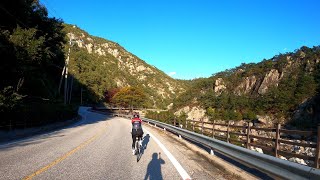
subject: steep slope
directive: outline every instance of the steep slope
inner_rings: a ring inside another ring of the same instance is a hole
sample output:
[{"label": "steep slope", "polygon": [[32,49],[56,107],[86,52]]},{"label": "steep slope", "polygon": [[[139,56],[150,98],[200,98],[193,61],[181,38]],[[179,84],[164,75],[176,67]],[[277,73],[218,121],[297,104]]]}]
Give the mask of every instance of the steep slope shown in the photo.
[{"label": "steep slope", "polygon": [[[173,79],[155,67],[148,64],[136,56],[127,51],[117,43],[97,37],[89,35],[89,34],[75,26],[69,25],[66,24],[64,29],[68,37],[68,42],[71,38],[73,44],[71,49],[70,58],[70,71],[80,83],[90,88],[90,91],[94,92],[102,100],[105,91],[113,88],[129,86],[137,86],[143,89],[149,99],[151,106],[165,108],[170,103],[172,99],[185,90],[186,87],[185,82]],[[67,50],[68,46],[66,46],[66,52]]]},{"label": "steep slope", "polygon": [[175,104],[175,110],[188,109],[187,106],[201,107],[203,117],[206,112],[206,116],[215,119],[233,120],[248,119],[255,119],[262,116],[267,116],[275,122],[293,122],[302,126],[307,126],[320,122],[319,115],[319,103],[316,103],[319,95],[320,80],[319,76],[320,72],[320,46],[309,48],[304,46],[292,53],[280,54],[268,60],[264,60],[260,63],[242,64],[238,67],[214,74],[213,77],[194,80],[192,87],[180,96]]}]

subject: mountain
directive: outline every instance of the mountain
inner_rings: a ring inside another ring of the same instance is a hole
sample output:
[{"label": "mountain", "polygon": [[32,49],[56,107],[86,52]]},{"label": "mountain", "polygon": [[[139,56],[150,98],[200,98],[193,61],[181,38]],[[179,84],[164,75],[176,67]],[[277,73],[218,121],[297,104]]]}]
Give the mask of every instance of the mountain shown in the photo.
[{"label": "mountain", "polygon": [[67,35],[68,39],[72,39],[74,45],[71,47],[70,60],[70,68],[73,76],[85,87],[89,87],[89,91],[94,93],[99,100],[103,99],[105,92],[116,88],[130,86],[141,87],[146,94],[149,102],[148,107],[167,109],[169,104],[173,103],[172,111],[178,114],[182,111],[186,112],[190,118],[202,118],[228,120],[257,119],[264,122],[268,121],[272,123],[290,123],[296,126],[308,127],[319,122],[319,101],[320,47],[316,46],[312,48],[304,46],[292,52],[277,55],[270,59],[265,59],[258,63],[241,64],[240,66],[217,73],[208,78],[203,78],[186,81],[176,80],[127,51],[117,43],[91,35],[75,26],[66,24],[64,29]]},{"label": "mountain", "polygon": [[[172,107],[168,115],[172,116],[171,112],[178,114],[182,111],[186,112],[189,118],[206,118],[210,120],[225,120],[258,119],[265,122],[269,121],[295,124],[299,126],[307,126],[314,125],[320,122],[320,100],[319,93],[320,69],[319,65],[320,57],[320,46],[310,48],[304,46],[294,52],[277,55],[270,59],[265,59],[258,63],[242,64],[237,67],[217,73],[210,77],[185,81],[173,79],[155,67],[151,66],[116,43],[111,41],[90,35],[76,26],[65,24],[59,19],[49,18],[46,8],[37,1],[5,1],[1,10],[3,24],[0,28],[0,54],[3,61],[0,67],[0,112],[2,117],[10,117],[0,122],[1,127],[24,127],[39,125],[67,119],[76,115],[76,107],[80,104],[90,105],[107,101],[104,98],[117,91],[119,88],[145,95],[146,102],[143,107],[167,108]],[[117,96],[119,100],[129,94],[123,93],[116,93],[125,96]],[[64,68],[65,60],[69,60],[67,68]],[[68,71],[68,77],[62,75]],[[70,45],[68,40],[72,40]]]},{"label": "mountain", "polygon": [[320,100],[319,96],[320,84],[320,46],[309,48],[304,46],[294,52],[277,55],[270,59],[265,59],[259,63],[241,64],[240,66],[217,73],[208,78],[195,79],[191,82],[192,86],[179,96],[175,102],[174,108],[176,112],[184,111],[189,114],[189,118],[203,118],[229,120],[254,119],[258,119],[265,122],[267,121],[291,124],[302,127],[309,127],[315,125],[320,122]]},{"label": "mountain", "polygon": [[[148,64],[147,63],[131,53],[117,43],[98,37],[93,36],[73,25],[65,24],[64,27],[64,31],[68,37],[66,41],[72,40],[72,44],[70,52],[70,60],[69,64],[70,72],[79,82],[83,86],[88,87],[90,92],[93,92],[98,98],[95,99],[96,102],[104,97],[106,91],[127,86],[133,86],[140,87],[145,92],[148,99],[149,107],[166,108],[175,97],[185,91],[187,86],[186,81],[178,80],[174,79],[155,67]],[[69,46],[67,43],[64,50],[67,52]],[[78,90],[74,88],[74,91],[79,91],[79,87]],[[93,96],[89,95],[89,99]]]}]

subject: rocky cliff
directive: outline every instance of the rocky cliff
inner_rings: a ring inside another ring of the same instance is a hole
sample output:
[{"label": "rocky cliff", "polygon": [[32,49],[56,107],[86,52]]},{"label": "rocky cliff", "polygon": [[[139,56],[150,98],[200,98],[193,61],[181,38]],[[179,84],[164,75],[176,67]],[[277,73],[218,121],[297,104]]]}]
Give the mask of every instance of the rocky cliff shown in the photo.
[{"label": "rocky cliff", "polygon": [[200,110],[198,114],[203,114],[203,118],[210,118],[203,113],[199,113],[210,107],[215,111],[211,118],[224,120],[245,119],[251,119],[256,118],[264,120],[258,117],[268,117],[269,121],[285,123],[292,122],[309,126],[309,124],[315,124],[320,121],[319,116],[319,104],[315,102],[318,100],[320,83],[320,46],[309,48],[304,46],[294,52],[278,55],[268,60],[264,60],[259,63],[242,64],[238,67],[214,74],[211,78],[199,79],[193,81],[193,86],[183,96],[189,96],[189,99],[179,97],[175,107],[177,111],[185,110],[191,120],[193,117],[190,112],[193,106]]}]

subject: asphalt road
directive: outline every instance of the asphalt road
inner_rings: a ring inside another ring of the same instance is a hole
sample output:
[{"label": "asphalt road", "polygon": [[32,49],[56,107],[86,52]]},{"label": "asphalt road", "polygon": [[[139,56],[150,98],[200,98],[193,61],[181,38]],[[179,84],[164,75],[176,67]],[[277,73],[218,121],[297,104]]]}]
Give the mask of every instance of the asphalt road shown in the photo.
[{"label": "asphalt road", "polygon": [[38,135],[27,139],[0,145],[0,179],[8,180],[13,179],[89,179],[168,179],[183,179],[183,172],[193,179],[225,179],[222,172],[215,168],[209,163],[185,147],[171,139],[166,133],[148,126],[144,124],[145,135],[143,141],[144,150],[141,158],[138,163],[135,155],[133,156],[131,150],[131,125],[130,120],[124,118],[108,116],[91,112],[86,112],[82,120],[71,126],[63,128],[47,134]]}]

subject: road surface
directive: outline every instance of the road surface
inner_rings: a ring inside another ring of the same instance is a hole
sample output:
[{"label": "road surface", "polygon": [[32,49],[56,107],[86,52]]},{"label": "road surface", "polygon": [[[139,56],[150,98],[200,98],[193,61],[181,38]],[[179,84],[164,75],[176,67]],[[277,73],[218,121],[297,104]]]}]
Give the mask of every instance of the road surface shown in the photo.
[{"label": "road surface", "polygon": [[131,125],[130,120],[119,117],[113,117],[92,112],[82,113],[83,119],[75,124],[46,134],[39,135],[26,139],[18,141],[10,142],[0,145],[0,179],[6,180],[17,179],[66,179],[70,180],[89,179],[152,179],[185,179],[189,177],[192,179],[228,179],[230,176],[216,168],[202,157],[201,157],[180,143],[166,135],[166,132],[157,129],[144,124],[143,127],[145,132],[143,142],[144,150],[141,158],[138,163],[135,155],[133,156],[131,150]]}]

